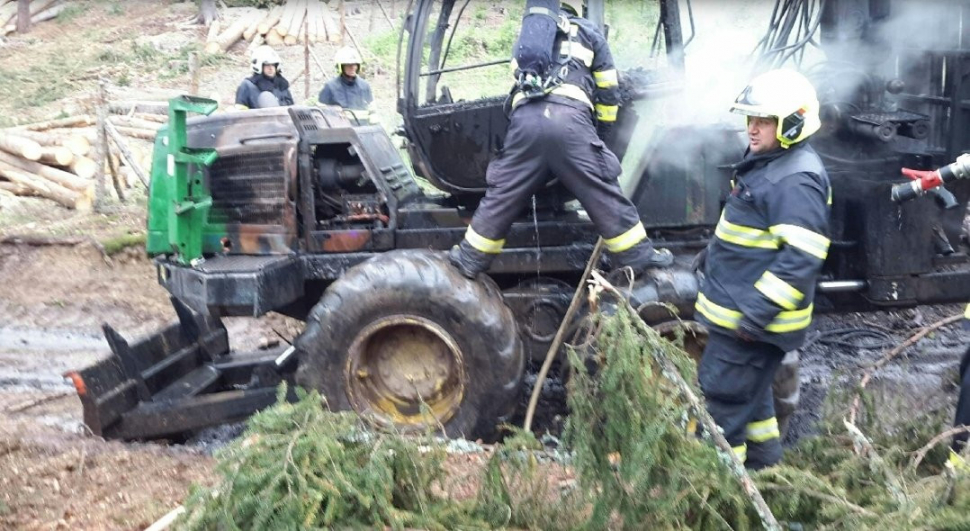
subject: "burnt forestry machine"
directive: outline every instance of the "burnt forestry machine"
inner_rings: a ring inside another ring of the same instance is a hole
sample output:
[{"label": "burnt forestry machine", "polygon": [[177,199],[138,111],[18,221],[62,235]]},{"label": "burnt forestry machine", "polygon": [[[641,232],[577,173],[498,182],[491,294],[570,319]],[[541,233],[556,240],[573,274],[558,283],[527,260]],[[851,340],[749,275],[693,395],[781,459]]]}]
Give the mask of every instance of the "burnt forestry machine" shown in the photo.
[{"label": "burnt forestry machine", "polygon": [[[459,241],[484,189],[487,161],[503,143],[506,126],[505,94],[456,102],[444,76],[493,67],[508,60],[449,66],[450,41],[462,27],[467,0],[413,0],[399,44],[398,99],[410,166],[380,126],[358,126],[330,108],[294,107],[214,114],[215,101],[186,97],[171,101],[169,126],[156,139],[149,202],[147,253],[154,257],[159,281],[169,292],[180,320],[154,335],[130,343],[105,325],[111,356],[91,367],[70,374],[82,401],[86,425],[97,435],[121,439],[174,438],[204,426],[242,419],[276,401],[276,385],[284,380],[322,392],[333,409],[353,409],[372,423],[413,431],[440,425],[448,436],[482,437],[515,411],[528,361],[543,357],[553,338],[598,235],[586,215],[553,183],[513,228],[487,279],[469,282],[447,264],[443,252]],[[818,43],[831,59],[807,70],[822,99],[824,128],[812,142],[826,164],[834,186],[832,246],[817,293],[816,310],[830,312],[970,301],[970,264],[965,219],[970,182],[957,182],[930,198],[898,204],[890,200],[892,186],[905,182],[900,169],[935,170],[970,149],[970,6],[958,0],[797,0],[778,3],[761,47],[763,68],[800,58],[807,44]],[[741,159],[745,143],[740,126],[660,126],[642,153],[632,197],[652,238],[678,255],[678,266],[652,275],[632,293],[637,302],[662,301],[678,307],[697,349],[704,342],[703,330],[691,320],[698,283],[688,264],[713,233],[730,180],[730,164]],[[625,99],[610,146],[622,157],[638,123],[636,99],[675,95],[686,57],[681,26],[694,27],[691,9],[681,12],[675,0],[660,0],[656,40],[666,52],[667,75],[638,71],[620,76]],[[292,345],[254,353],[231,352],[220,316],[258,316],[274,311],[303,320],[307,327]],[[797,399],[797,375],[781,370],[788,381],[778,416],[786,415]],[[673,317],[644,304],[646,321],[670,332]],[[603,27],[606,3],[593,0],[587,16]],[[419,188],[411,169],[441,192]],[[913,8],[916,27],[904,26]]]}]

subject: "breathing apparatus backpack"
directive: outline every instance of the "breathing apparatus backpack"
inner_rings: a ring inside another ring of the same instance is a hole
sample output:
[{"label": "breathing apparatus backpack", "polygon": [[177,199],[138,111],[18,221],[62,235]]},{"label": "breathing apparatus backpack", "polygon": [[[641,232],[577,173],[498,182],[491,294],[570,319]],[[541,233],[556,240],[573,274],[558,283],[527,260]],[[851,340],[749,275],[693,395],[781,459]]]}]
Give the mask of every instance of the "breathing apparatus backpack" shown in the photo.
[{"label": "breathing apparatus backpack", "polygon": [[526,8],[518,38],[513,49],[513,56],[517,66],[517,76],[516,85],[513,90],[521,92],[526,98],[542,97],[561,82],[561,67],[560,54],[556,47],[558,34],[569,35],[569,18],[560,12],[560,0],[527,0]]}]

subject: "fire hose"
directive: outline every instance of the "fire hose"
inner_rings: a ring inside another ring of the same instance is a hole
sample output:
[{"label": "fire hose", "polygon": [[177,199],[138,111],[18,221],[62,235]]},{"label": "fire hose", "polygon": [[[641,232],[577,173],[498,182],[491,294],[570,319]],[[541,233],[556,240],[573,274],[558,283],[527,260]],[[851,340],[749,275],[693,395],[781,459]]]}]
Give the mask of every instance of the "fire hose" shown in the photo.
[{"label": "fire hose", "polygon": [[910,182],[896,185],[892,187],[891,196],[892,202],[901,203],[919,197],[932,190],[958,179],[970,179],[970,154],[962,154],[955,162],[932,171],[903,168],[901,173],[910,179]]}]

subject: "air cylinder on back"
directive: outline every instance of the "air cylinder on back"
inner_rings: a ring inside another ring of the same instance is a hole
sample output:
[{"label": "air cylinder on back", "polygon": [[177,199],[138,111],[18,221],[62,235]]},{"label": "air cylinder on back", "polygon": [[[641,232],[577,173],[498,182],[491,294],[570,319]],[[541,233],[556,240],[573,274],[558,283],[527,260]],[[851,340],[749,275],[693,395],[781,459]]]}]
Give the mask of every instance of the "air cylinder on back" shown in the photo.
[{"label": "air cylinder on back", "polygon": [[558,24],[560,0],[528,0],[519,36],[513,50],[513,56],[516,62],[520,73],[525,77],[531,75],[541,79],[546,73],[556,57],[554,48]]}]

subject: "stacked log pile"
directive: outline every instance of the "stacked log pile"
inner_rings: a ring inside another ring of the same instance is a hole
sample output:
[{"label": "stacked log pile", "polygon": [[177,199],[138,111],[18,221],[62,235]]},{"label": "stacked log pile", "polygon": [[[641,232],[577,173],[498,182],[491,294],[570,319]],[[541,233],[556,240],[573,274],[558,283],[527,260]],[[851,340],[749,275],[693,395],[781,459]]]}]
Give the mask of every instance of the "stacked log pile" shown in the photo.
[{"label": "stacked log pile", "polygon": [[[54,18],[71,4],[71,2],[60,0],[31,0],[30,5],[31,25],[50,20]],[[17,0],[0,0],[0,37],[14,32],[16,28],[17,16]]]},{"label": "stacked log pile", "polygon": [[[0,129],[0,193],[48,198],[67,208],[85,211],[91,210],[94,204],[98,167],[95,161],[96,119],[89,115],[81,115]],[[167,121],[167,104],[163,110],[157,102],[116,102],[109,105],[110,116],[107,123],[109,143],[108,158],[105,162],[105,175],[119,175],[115,182],[128,189],[138,182],[147,185],[151,164],[151,144],[157,132]]]},{"label": "stacked log pile", "polygon": [[251,47],[266,43],[272,46],[293,45],[309,40],[310,43],[331,42],[342,42],[342,32],[339,22],[339,17],[323,0],[288,0],[286,4],[266,10],[255,10],[239,17],[223,30],[210,31],[206,46],[206,53],[223,53],[241,39],[249,42]]}]

